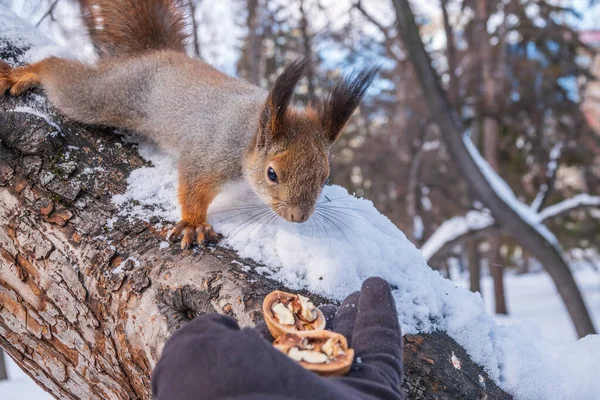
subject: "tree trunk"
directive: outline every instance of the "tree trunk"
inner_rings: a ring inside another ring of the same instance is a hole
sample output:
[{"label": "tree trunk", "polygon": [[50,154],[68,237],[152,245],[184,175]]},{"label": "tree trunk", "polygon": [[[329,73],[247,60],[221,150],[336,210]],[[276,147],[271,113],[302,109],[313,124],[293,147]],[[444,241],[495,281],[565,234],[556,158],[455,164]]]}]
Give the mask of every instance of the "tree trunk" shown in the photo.
[{"label": "tree trunk", "polygon": [[7,371],[7,367],[3,350],[0,347],[0,381],[6,380],[8,377]]},{"label": "tree trunk", "polygon": [[309,31],[308,14],[306,7],[305,0],[299,0],[300,21],[299,26],[302,37],[302,41],[304,57],[308,62],[307,70],[305,74],[308,84],[307,88],[309,99],[315,99],[314,72],[312,42],[311,35]]},{"label": "tree trunk", "polygon": [[477,240],[472,240],[467,242],[466,246],[467,250],[470,287],[470,291],[481,293],[481,284],[480,286],[481,278],[480,255],[478,249],[479,244]]},{"label": "tree trunk", "polygon": [[494,294],[495,310],[496,314],[500,314],[507,315],[508,313],[505,296],[504,279],[504,269],[503,258],[500,252],[501,242],[501,237],[498,235],[491,235],[488,240],[489,244],[488,264],[494,285]]},{"label": "tree trunk", "polygon": [[[49,112],[55,126],[36,115],[10,111],[26,104],[31,95],[17,98],[0,97],[0,345],[33,380],[58,399],[151,399],[150,376],[166,340],[173,331],[197,315],[214,311],[235,317],[242,326],[251,326],[261,319],[261,301],[271,290],[287,288],[256,272],[257,263],[241,259],[232,251],[219,247],[182,251],[177,244],[161,250],[166,230],[156,219],[146,222],[117,217],[117,208],[111,201],[112,196],[126,190],[126,178],[132,170],[147,164],[138,154],[135,145],[124,143],[109,129],[86,127]],[[511,398],[493,383],[482,369],[471,361],[463,349],[444,333],[405,336],[406,375],[403,385],[412,399],[489,398]],[[0,59],[23,52],[0,40]],[[462,370],[454,369],[450,359],[453,352],[461,359]],[[320,304],[327,300],[306,292]]]},{"label": "tree trunk", "polygon": [[201,58],[201,51],[199,39],[199,35],[198,26],[196,18],[196,12],[198,4],[193,0],[188,0],[188,6],[190,17],[191,24],[192,28],[193,48],[194,55],[198,58]]},{"label": "tree trunk", "polygon": [[[494,74],[490,36],[487,30],[488,14],[488,0],[478,0],[477,5],[478,37],[480,61],[483,85],[483,93],[484,117],[483,121],[484,155],[487,163],[499,174],[498,148],[499,134],[499,126],[496,116],[498,108],[498,90],[495,79],[503,78],[499,76],[495,77]],[[497,314],[507,314],[504,289],[504,268],[500,251],[501,241],[499,235],[491,235],[488,241],[490,247],[488,259],[488,264],[494,283],[494,289],[495,309]]]},{"label": "tree trunk", "polygon": [[456,106],[456,102],[458,98],[458,80],[456,76],[456,52],[454,42],[454,35],[448,12],[448,0],[441,0],[440,3],[443,19],[444,29],[446,37],[446,52],[448,67],[449,80],[448,95],[450,103]]},{"label": "tree trunk", "polygon": [[261,57],[260,40],[257,30],[258,24],[258,11],[259,5],[258,0],[247,0],[247,25],[249,32],[249,44],[247,48],[248,53],[247,57],[249,65],[249,81],[257,85],[260,85],[260,55]]},{"label": "tree trunk", "polygon": [[572,274],[565,261],[559,243],[549,243],[537,229],[522,218],[511,206],[506,199],[496,192],[469,151],[465,141],[462,124],[456,112],[450,105],[436,73],[431,64],[430,58],[422,43],[416,22],[408,0],[392,0],[396,11],[399,32],[414,67],[423,91],[431,109],[431,114],[435,119],[441,131],[448,150],[476,198],[489,209],[498,223],[506,233],[510,235],[538,260],[540,261],[553,280],[571,317],[578,335],[582,337],[596,332],[584,301]]}]

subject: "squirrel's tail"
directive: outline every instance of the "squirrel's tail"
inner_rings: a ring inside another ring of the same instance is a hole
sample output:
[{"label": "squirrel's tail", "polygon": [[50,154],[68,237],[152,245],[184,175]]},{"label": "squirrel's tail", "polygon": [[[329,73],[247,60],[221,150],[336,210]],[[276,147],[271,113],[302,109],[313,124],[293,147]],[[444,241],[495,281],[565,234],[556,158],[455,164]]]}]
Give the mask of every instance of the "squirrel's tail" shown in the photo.
[{"label": "squirrel's tail", "polygon": [[184,16],[176,0],[79,0],[83,17],[94,45],[101,57],[116,57],[129,56],[154,50],[164,50],[168,49],[184,52],[186,48],[184,44],[186,37]]}]

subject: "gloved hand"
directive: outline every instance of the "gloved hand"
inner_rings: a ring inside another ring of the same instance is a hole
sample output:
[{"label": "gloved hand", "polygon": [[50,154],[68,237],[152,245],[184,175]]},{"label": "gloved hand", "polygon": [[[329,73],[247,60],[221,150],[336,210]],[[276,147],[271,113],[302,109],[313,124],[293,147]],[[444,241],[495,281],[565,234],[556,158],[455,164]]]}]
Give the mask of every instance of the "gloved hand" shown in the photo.
[{"label": "gloved hand", "polygon": [[[240,329],[235,319],[214,313],[202,315],[174,333],[167,342],[152,377],[152,389],[156,400],[243,399],[404,399],[400,386],[402,379],[402,339],[395,306],[388,282],[379,278],[369,278],[363,284],[361,291],[350,294],[337,309],[333,306],[320,307],[327,319],[327,328],[346,336],[349,346],[355,350],[355,359],[349,374],[343,377],[322,377],[303,368],[271,345],[272,339],[264,326],[256,330],[249,328]],[[262,335],[268,335],[268,340],[263,339]]]}]

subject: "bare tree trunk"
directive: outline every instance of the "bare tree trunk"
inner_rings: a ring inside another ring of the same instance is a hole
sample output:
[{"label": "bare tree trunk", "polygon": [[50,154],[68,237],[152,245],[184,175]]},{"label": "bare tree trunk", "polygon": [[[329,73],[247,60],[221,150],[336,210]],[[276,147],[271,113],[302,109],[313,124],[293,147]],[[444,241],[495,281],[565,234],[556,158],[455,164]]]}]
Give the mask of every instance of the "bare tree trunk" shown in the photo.
[{"label": "bare tree trunk", "polygon": [[490,247],[488,257],[488,262],[490,271],[494,284],[494,292],[495,310],[496,314],[501,314],[505,315],[508,314],[506,303],[504,283],[504,271],[505,267],[503,263],[503,258],[500,252],[501,243],[501,239],[500,235],[491,235],[488,240]]},{"label": "bare tree trunk", "polygon": [[440,0],[443,18],[445,34],[446,36],[446,52],[448,65],[449,83],[448,94],[450,103],[455,105],[458,97],[458,81],[456,75],[456,52],[454,42],[454,37],[452,25],[451,25],[447,8],[448,2],[447,0]]},{"label": "bare tree trunk", "polygon": [[471,240],[466,243],[467,252],[468,258],[468,262],[470,285],[470,290],[473,292],[477,292],[481,293],[481,278],[480,255],[478,249],[478,240]]},{"label": "bare tree trunk", "polygon": [[[484,145],[484,155],[486,160],[495,171],[499,172],[498,150],[499,126],[496,116],[498,108],[498,89],[495,80],[503,77],[494,76],[491,44],[489,34],[487,30],[488,14],[488,0],[477,0],[477,21],[478,27],[477,31],[483,83],[484,113],[483,127]],[[494,281],[494,293],[496,314],[507,314],[504,289],[504,268],[500,251],[501,241],[499,235],[493,235],[488,240],[490,248],[488,258],[490,271]]]},{"label": "bare tree trunk", "polygon": [[312,62],[313,56],[311,37],[309,30],[308,17],[306,7],[305,0],[300,0],[300,30],[302,35],[304,56],[309,62],[306,73],[306,77],[308,82],[308,94],[311,99],[315,98],[314,73],[314,66]]},{"label": "bare tree trunk", "polygon": [[247,9],[248,11],[247,24],[249,32],[248,60],[249,64],[249,81],[255,84],[260,85],[260,43],[257,31],[258,21],[258,8],[259,4],[258,0],[247,0]]},{"label": "bare tree trunk", "polygon": [[192,32],[194,51],[195,56],[199,58],[201,57],[201,52],[199,40],[199,36],[198,27],[196,19],[196,13],[197,5],[196,0],[188,0],[188,4],[190,15],[190,19],[192,24],[192,28],[193,32]]},{"label": "bare tree trunk", "polygon": [[2,381],[8,379],[7,368],[7,367],[3,350],[0,347],[0,381]]},{"label": "bare tree trunk", "polygon": [[[55,129],[37,115],[10,112],[16,107],[27,104],[27,97],[2,97],[0,101],[0,345],[32,379],[54,396],[61,399],[151,399],[150,376],[166,340],[173,331],[197,315],[214,311],[235,317],[242,326],[251,326],[261,319],[262,298],[273,289],[284,289],[281,284],[255,272],[257,265],[224,248],[200,248],[196,251],[181,251],[177,245],[161,250],[166,230],[155,221],[147,222],[118,217],[118,208],[111,202],[112,195],[125,191],[129,172],[147,163],[138,154],[135,146],[124,143],[109,129],[84,127],[51,112],[49,116],[65,135],[55,134]],[[464,350],[444,333],[405,336],[406,375],[403,385],[410,399],[511,398],[493,383],[483,369],[472,362]],[[453,350],[461,360],[462,372],[458,375],[447,359]],[[22,51],[1,42],[0,59]],[[326,300],[308,293],[318,304]],[[479,385],[478,374],[485,378],[486,386]]]},{"label": "bare tree trunk", "polygon": [[582,337],[596,332],[588,311],[574,278],[564,259],[559,243],[549,243],[540,232],[521,217],[504,198],[495,191],[471,154],[465,142],[464,131],[459,116],[449,103],[438,77],[431,64],[430,58],[422,43],[416,22],[408,0],[392,0],[396,11],[399,32],[413,64],[425,96],[431,108],[431,112],[441,131],[448,150],[476,198],[489,209],[504,231],[513,237],[528,251],[542,263],[554,282],[572,319],[578,335]]}]

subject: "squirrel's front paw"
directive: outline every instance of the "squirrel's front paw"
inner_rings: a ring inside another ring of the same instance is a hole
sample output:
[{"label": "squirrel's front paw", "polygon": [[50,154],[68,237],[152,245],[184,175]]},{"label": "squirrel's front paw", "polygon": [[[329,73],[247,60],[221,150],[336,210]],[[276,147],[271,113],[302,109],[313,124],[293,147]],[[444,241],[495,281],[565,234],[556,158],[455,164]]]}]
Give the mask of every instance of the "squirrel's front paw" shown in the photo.
[{"label": "squirrel's front paw", "polygon": [[13,69],[4,61],[0,60],[0,95],[3,95],[6,91],[10,89],[10,95],[17,96],[29,89],[40,85],[40,78],[37,69],[34,65],[27,65]]},{"label": "squirrel's front paw", "polygon": [[0,96],[1,96],[9,89],[11,85],[9,77],[9,74],[11,70],[11,67],[5,62],[1,60],[0,61]]},{"label": "squirrel's front paw", "polygon": [[184,221],[180,221],[169,233],[169,239],[174,240],[182,236],[181,243],[181,248],[186,249],[190,247],[195,240],[198,244],[209,243],[217,243],[219,240],[219,235],[216,233],[211,225],[206,223],[202,223],[197,225]]}]

